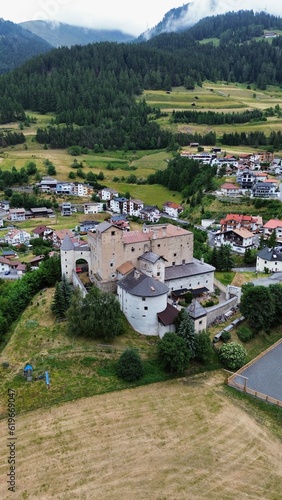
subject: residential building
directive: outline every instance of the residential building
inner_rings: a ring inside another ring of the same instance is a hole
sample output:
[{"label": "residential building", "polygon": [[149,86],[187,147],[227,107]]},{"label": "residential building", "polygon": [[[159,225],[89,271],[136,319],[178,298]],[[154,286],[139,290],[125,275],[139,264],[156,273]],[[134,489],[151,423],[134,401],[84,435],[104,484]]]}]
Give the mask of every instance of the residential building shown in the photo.
[{"label": "residential building", "polygon": [[221,188],[219,194],[223,195],[224,196],[232,197],[237,196],[241,194],[241,188],[238,186],[232,183],[226,182],[221,185]]},{"label": "residential building", "polygon": [[224,244],[229,244],[232,250],[239,253],[244,253],[247,248],[254,248],[254,234],[246,229],[242,228],[243,229],[235,229],[227,230],[223,232],[217,233],[215,237],[215,246],[220,246]]},{"label": "residential building", "polygon": [[51,177],[43,177],[38,186],[41,192],[54,192],[56,191],[56,187],[58,182],[57,179],[55,179]]},{"label": "residential building", "polygon": [[278,243],[282,244],[282,220],[276,219],[271,219],[263,225],[263,235],[265,239],[268,239],[271,235],[274,230],[276,234],[276,239]]},{"label": "residential building", "polygon": [[70,182],[66,182],[58,181],[56,185],[56,194],[60,195],[61,194],[73,194],[74,188],[74,183]]},{"label": "residential building", "polygon": [[89,203],[85,203],[83,206],[84,212],[84,214],[89,215],[91,215],[103,212],[103,203],[101,202],[93,202]]},{"label": "residential building", "polygon": [[9,216],[8,218],[12,221],[24,221],[26,218],[26,210],[23,208],[17,208],[13,209],[10,209],[9,212]]},{"label": "residential building", "polygon": [[63,202],[61,206],[61,215],[64,216],[70,216],[72,213],[72,204],[69,202]]},{"label": "residential building", "polygon": [[167,202],[163,204],[163,212],[174,218],[178,218],[179,214],[183,211],[183,207],[180,205],[174,202],[167,201]]},{"label": "residential building", "polygon": [[282,247],[269,248],[266,246],[258,252],[257,256],[256,267],[256,272],[263,272],[267,270],[268,272],[273,273],[278,272],[282,272]]},{"label": "residential building", "polygon": [[264,182],[258,181],[253,184],[252,191],[252,197],[269,198],[277,198],[280,196],[279,187],[278,189],[276,183],[268,182]]},{"label": "residential building", "polygon": [[262,216],[255,216],[240,214],[227,214],[225,218],[220,220],[221,232],[227,231],[228,230],[244,228],[252,232],[257,232],[263,225]]},{"label": "residential building", "polygon": [[159,221],[160,217],[160,212],[157,207],[153,206],[144,206],[140,211],[140,217],[143,221],[144,220],[155,223]]},{"label": "residential building", "polygon": [[13,229],[8,232],[4,238],[5,242],[11,246],[15,246],[23,244],[29,244],[29,243],[31,236],[27,231],[23,230],[15,229]]},{"label": "residential building", "polygon": [[101,189],[98,193],[99,198],[103,201],[109,201],[113,198],[117,198],[118,196],[118,191],[117,191],[114,189],[109,188],[105,187],[106,188]]}]

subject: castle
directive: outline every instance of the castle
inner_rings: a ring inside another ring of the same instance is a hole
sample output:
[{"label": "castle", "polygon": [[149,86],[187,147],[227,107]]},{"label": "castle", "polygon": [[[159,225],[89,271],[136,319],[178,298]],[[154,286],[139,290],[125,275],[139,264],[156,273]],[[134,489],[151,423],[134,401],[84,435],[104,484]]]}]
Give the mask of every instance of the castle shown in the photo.
[{"label": "castle", "polygon": [[172,292],[176,294],[186,290],[196,295],[198,290],[214,292],[214,267],[193,258],[193,233],[177,226],[171,224],[143,225],[142,230],[132,231],[125,231],[108,222],[103,222],[96,226],[95,232],[87,234],[87,244],[75,245],[67,234],[61,246],[61,265],[62,273],[69,281],[73,283],[78,260],[83,259],[87,262],[89,278],[91,282],[104,291],[116,293],[122,310],[134,329],[141,333],[151,335],[162,335],[166,331],[174,331],[174,321],[177,311],[168,301],[168,297]]}]

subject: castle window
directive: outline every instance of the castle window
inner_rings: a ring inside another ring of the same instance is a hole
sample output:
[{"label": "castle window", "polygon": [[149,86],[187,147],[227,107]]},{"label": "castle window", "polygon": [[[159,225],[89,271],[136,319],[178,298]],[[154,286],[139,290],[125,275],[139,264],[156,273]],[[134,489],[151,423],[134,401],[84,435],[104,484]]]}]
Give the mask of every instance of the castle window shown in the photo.
[{"label": "castle window", "polygon": [[145,305],[144,310],[148,310],[148,306],[146,306]]},{"label": "castle window", "polygon": [[142,297],[142,301],[146,301],[146,297]]},{"label": "castle window", "polygon": [[160,272],[157,272],[157,276],[160,276]]},{"label": "castle window", "polygon": [[174,258],[177,254],[178,253],[174,253]]},{"label": "castle window", "polygon": [[182,264],[185,264],[185,259],[183,259],[182,262]]},{"label": "castle window", "polygon": [[113,267],[113,263],[110,263],[110,267]]},{"label": "castle window", "polygon": [[115,235],[115,231],[111,231],[111,236],[114,236]]},{"label": "castle window", "polygon": [[134,252],[135,250],[134,246],[133,248],[132,246],[131,251]]},{"label": "castle window", "polygon": [[172,266],[175,266],[175,262],[172,262]]}]

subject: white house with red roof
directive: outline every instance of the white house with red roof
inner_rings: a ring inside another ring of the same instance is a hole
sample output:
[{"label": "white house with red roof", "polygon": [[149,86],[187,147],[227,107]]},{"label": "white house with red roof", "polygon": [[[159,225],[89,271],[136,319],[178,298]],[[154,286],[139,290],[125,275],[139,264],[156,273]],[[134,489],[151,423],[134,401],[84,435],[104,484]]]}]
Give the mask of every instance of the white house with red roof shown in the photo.
[{"label": "white house with red roof", "polygon": [[174,202],[167,201],[167,202],[163,204],[163,212],[168,214],[168,215],[172,217],[177,218],[182,211],[183,211],[183,207],[180,205]]},{"label": "white house with red roof", "polygon": [[252,232],[257,232],[263,225],[262,216],[256,216],[240,214],[233,214],[231,213],[226,215],[226,217],[220,220],[221,232],[228,230],[245,228]]},{"label": "white house with red roof", "polygon": [[282,220],[276,219],[271,219],[263,225],[263,234],[264,238],[268,239],[275,230],[276,233],[276,238],[277,242],[282,243]]},{"label": "white house with red roof", "polygon": [[30,239],[31,237],[30,233],[24,230],[14,229],[9,231],[6,235],[4,239],[7,244],[8,242],[8,245],[15,246],[23,244],[29,244]]},{"label": "white house with red roof", "polygon": [[237,196],[241,194],[241,188],[237,185],[236,185],[232,183],[227,182],[223,183],[220,190],[218,194],[225,196],[232,197]]}]

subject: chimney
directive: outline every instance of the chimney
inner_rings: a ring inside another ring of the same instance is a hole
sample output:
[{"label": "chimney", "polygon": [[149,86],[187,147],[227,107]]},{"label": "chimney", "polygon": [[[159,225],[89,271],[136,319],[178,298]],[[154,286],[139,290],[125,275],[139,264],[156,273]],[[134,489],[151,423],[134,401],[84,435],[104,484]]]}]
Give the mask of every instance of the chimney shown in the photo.
[{"label": "chimney", "polygon": [[135,269],[134,272],[134,277],[137,281],[138,278],[139,280],[140,274],[139,270]]},{"label": "chimney", "polygon": [[203,266],[204,263],[204,258],[202,256],[200,261]]}]

